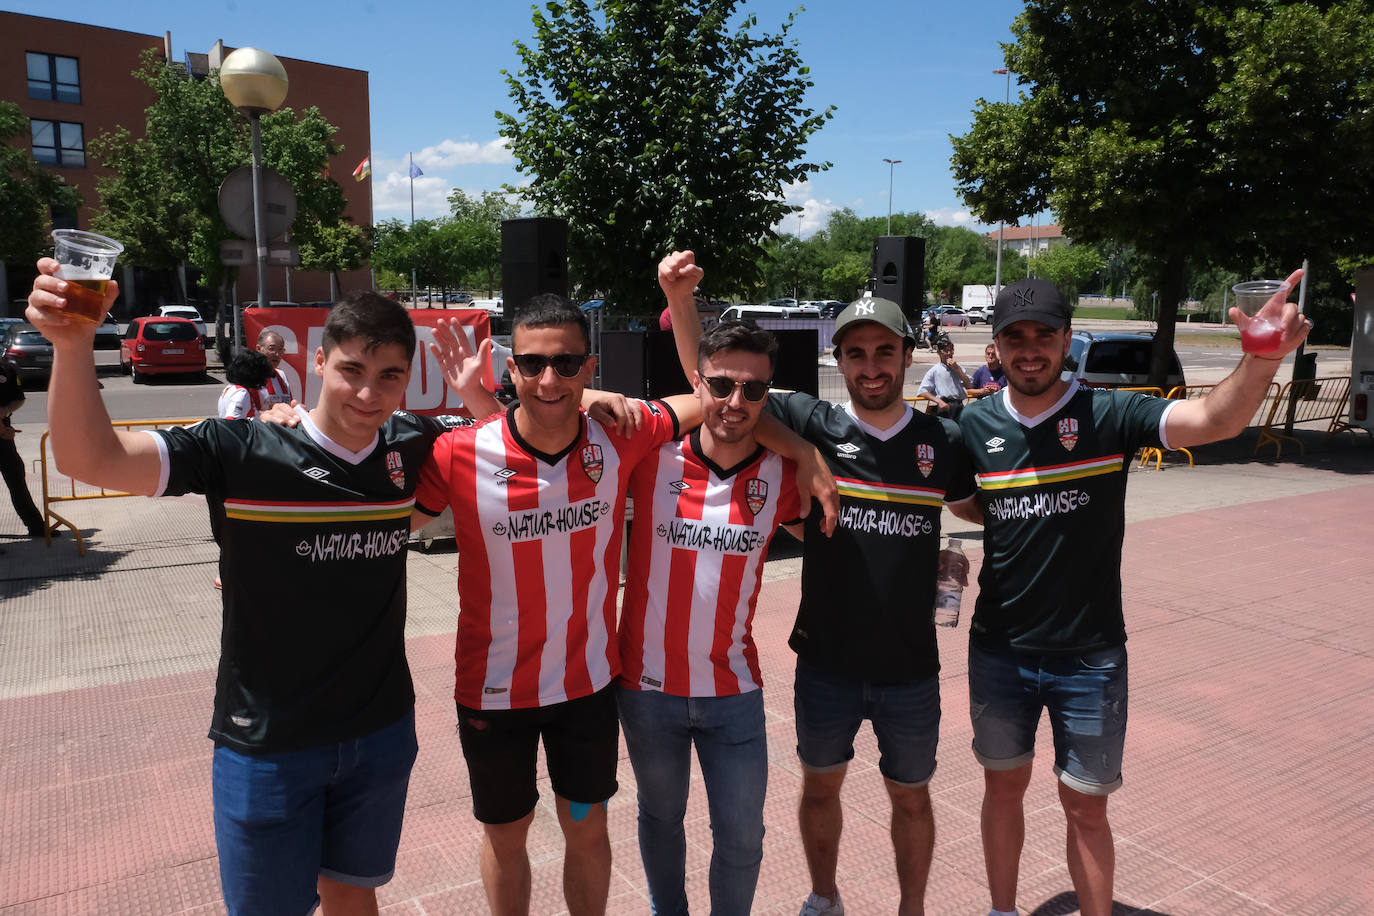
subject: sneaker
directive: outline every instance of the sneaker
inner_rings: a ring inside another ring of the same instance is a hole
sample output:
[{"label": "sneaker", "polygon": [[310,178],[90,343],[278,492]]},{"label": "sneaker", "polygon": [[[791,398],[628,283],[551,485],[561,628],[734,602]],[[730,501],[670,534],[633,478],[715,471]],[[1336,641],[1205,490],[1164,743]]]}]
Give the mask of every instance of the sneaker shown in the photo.
[{"label": "sneaker", "polygon": [[809,894],[802,907],[799,916],[844,916],[844,906],[839,893],[837,890],[833,903],[825,897],[813,893]]}]

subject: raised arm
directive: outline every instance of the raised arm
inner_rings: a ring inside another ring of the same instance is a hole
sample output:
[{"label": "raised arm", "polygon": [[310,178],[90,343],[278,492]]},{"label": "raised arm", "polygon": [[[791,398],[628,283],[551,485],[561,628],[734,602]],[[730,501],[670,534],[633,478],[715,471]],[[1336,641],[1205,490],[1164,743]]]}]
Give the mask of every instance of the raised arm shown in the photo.
[{"label": "raised arm", "polygon": [[456,319],[439,318],[436,322],[433,342],[428,346],[443,370],[446,384],[462,399],[464,405],[475,419],[481,419],[501,411],[503,406],[481,383],[482,371],[490,363],[492,346],[490,337],[485,338],[474,351],[462,323]]},{"label": "raised arm", "polygon": [[[1167,445],[1172,448],[1184,448],[1232,437],[1243,430],[1263,400],[1283,357],[1301,344],[1311,329],[1311,323],[1302,316],[1295,303],[1286,302],[1284,292],[1278,292],[1253,319],[1236,308],[1230,309],[1230,318],[1241,328],[1252,322],[1268,319],[1279,325],[1284,333],[1275,355],[1244,355],[1236,369],[1203,398],[1178,402],[1170,409],[1165,422]],[[1296,270],[1287,278],[1291,288],[1296,288],[1304,272]]]},{"label": "raised arm", "polygon": [[698,346],[701,335],[701,328],[694,301],[694,293],[704,275],[703,269],[696,265],[694,253],[690,251],[675,251],[661,260],[658,269],[658,279],[667,299],[671,314],[674,338],[681,366],[688,383],[692,382],[697,368]]},{"label": "raised arm", "polygon": [[819,451],[812,445],[766,411],[760,418],[756,428],[756,439],[765,447],[794,461],[797,466],[797,482],[801,498],[802,516],[808,514],[812,497],[820,502],[823,514],[821,530],[828,538],[833,532],[838,519],[839,497],[835,480]]},{"label": "raised arm", "polygon": [[[155,441],[146,434],[115,431],[100,395],[94,361],[93,342],[98,323],[67,315],[66,283],[57,277],[58,261],[46,257],[38,262],[39,275],[35,279],[25,315],[53,345],[54,361],[47,397],[49,430],[56,467],[62,474],[100,487],[147,495],[155,493],[160,478],[161,462]],[[117,283],[109,283],[101,315],[102,319],[118,295]]]}]

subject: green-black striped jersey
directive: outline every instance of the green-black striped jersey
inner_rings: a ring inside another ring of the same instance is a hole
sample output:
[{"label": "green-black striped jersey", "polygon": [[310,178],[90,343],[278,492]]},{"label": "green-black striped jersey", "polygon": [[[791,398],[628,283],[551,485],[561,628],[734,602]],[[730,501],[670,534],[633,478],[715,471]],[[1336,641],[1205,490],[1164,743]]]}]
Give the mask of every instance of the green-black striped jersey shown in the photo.
[{"label": "green-black striped jersey", "polygon": [[1165,446],[1165,418],[1173,402],[1139,393],[1081,387],[1075,380],[1055,405],[1037,417],[1024,417],[1010,408],[1005,390],[967,406],[958,419],[978,482],[985,523],[979,593],[971,626],[971,639],[982,646],[1040,653],[1070,653],[1123,645],[1126,638],[1121,597],[1121,564],[1125,522],[1126,464],[1141,446]]},{"label": "green-black striped jersey", "polygon": [[404,650],[406,544],[418,475],[438,435],[448,427],[472,422],[454,417],[422,417],[399,411],[387,420],[370,447],[355,454],[324,436],[301,407],[302,423],[294,428],[251,420],[208,420],[193,427],[153,431],[163,463],[158,495],[205,494],[221,544],[220,571],[223,587],[223,629],[210,738],[241,752],[255,754],[306,749],[361,736],[396,722],[413,707],[414,695]]},{"label": "green-black striped jersey", "polygon": [[849,408],[799,393],[771,393],[765,408],[818,449],[835,477],[841,500],[839,523],[829,539],[819,529],[821,514],[816,508],[806,517],[800,605],[789,645],[810,665],[854,678],[890,682],[919,681],[937,674],[939,665],[932,614],[942,505],[971,497],[976,492],[958,428],[953,422],[910,410],[892,427],[881,431],[857,419]]}]

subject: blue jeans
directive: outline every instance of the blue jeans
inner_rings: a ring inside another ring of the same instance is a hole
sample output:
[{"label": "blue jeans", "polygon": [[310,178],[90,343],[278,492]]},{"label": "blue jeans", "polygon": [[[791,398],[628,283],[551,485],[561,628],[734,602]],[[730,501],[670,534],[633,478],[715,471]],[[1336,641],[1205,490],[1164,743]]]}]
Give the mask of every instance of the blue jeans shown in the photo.
[{"label": "blue jeans", "polygon": [[229,914],[311,913],[318,904],[316,885],[319,874],[352,886],[375,888],[389,881],[394,869],[410,772],[417,753],[413,711],[394,724],[355,739],[307,750],[247,756],[220,744],[213,753],[212,786],[216,840],[224,898]]},{"label": "blue jeans", "polygon": [[1127,652],[1124,646],[1064,655],[1040,655],[1003,650],[993,651],[971,644],[969,655],[970,704],[975,758],[988,770],[1011,770],[1026,765],[1034,758],[1036,729],[1043,708],[1049,712],[1055,751],[1054,771],[1065,785],[1084,794],[1107,795],[1120,787],[1128,704]]},{"label": "blue jeans", "polygon": [[638,787],[638,838],[650,894],[651,912],[657,916],[686,916],[685,869],[686,842],[683,824],[689,791],[691,748],[694,742],[707,793],[713,844],[708,878],[713,916],[747,916],[751,908],[762,859],[763,811],[767,778],[767,748],[762,690],[722,697],[686,698],[650,691],[620,688],[618,698],[622,727]]}]

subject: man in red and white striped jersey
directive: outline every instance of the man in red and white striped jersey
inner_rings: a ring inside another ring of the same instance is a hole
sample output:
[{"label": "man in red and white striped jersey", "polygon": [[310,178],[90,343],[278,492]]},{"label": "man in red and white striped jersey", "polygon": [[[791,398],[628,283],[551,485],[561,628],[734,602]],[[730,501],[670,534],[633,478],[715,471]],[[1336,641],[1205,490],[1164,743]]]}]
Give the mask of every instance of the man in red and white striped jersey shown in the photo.
[{"label": "man in red and white striped jersey", "polygon": [[281,335],[269,329],[265,329],[259,334],[256,350],[268,358],[272,371],[267,381],[261,389],[259,397],[262,409],[266,409],[277,403],[291,404],[295,400],[288,380],[279,368],[285,352],[285,342]]},{"label": "man in red and white striped jersey", "polygon": [[704,416],[701,427],[679,441],[663,445],[636,468],[630,480],[637,514],[630,544],[629,577],[621,619],[619,712],[638,786],[638,838],[654,913],[686,913],[684,819],[694,743],[705,781],[714,843],[709,878],[711,913],[749,914],[762,859],[763,807],[767,778],[767,746],[761,674],[751,628],[767,546],[779,524],[795,521],[800,512],[794,463],[762,447],[754,436],[776,361],[777,343],[769,332],[739,323],[716,326],[701,337],[693,386]]},{"label": "man in red and white striped jersey", "polygon": [[460,559],[456,692],[460,737],[469,771],[475,815],[485,827],[480,869],[493,913],[528,913],[531,875],[524,842],[536,807],[536,749],[542,738],[566,847],[564,889],[572,914],[603,912],[607,897],[611,857],[604,804],[617,789],[618,725],[612,681],[619,669],[615,619],[625,500],[631,469],[648,453],[679,436],[679,415],[696,425],[696,400],[686,395],[652,403],[628,402],[638,432],[631,436],[590,421],[580,404],[595,367],[584,313],[562,296],[542,295],[530,300],[516,321],[510,365],[519,403],[462,436],[442,436],[421,476],[416,511],[432,517],[451,504]]}]

